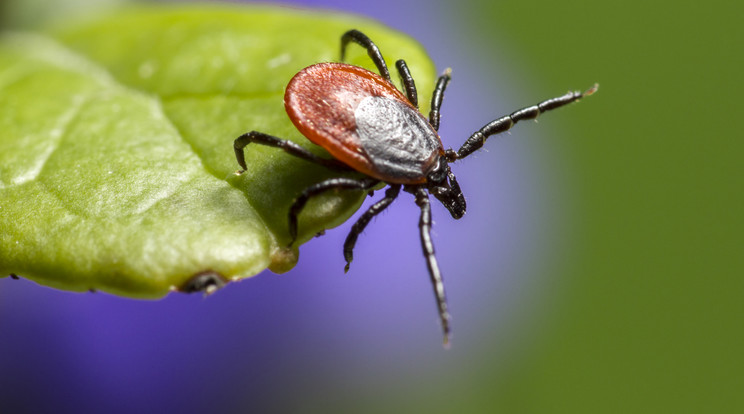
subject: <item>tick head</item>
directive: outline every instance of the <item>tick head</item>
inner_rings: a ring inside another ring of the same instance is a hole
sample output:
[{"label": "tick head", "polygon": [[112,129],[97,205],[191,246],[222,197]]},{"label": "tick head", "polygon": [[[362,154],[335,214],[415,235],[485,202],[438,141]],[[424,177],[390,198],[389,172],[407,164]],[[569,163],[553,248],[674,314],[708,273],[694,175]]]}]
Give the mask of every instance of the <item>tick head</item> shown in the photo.
[{"label": "tick head", "polygon": [[454,219],[459,219],[466,213],[466,203],[460,187],[445,158],[440,157],[435,167],[427,176],[427,185],[429,192],[437,198],[448,210]]}]

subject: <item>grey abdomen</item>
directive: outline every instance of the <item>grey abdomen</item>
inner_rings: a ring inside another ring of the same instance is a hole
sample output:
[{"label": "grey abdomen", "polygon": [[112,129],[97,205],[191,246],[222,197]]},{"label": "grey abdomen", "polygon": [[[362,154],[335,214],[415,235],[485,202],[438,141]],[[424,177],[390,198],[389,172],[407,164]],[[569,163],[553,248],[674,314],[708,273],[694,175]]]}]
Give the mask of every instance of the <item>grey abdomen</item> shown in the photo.
[{"label": "grey abdomen", "polygon": [[380,96],[371,96],[362,100],[355,112],[357,132],[363,149],[374,166],[385,176],[408,181],[425,176],[432,167],[441,146],[441,142],[437,134],[426,119],[417,111],[400,101]]}]

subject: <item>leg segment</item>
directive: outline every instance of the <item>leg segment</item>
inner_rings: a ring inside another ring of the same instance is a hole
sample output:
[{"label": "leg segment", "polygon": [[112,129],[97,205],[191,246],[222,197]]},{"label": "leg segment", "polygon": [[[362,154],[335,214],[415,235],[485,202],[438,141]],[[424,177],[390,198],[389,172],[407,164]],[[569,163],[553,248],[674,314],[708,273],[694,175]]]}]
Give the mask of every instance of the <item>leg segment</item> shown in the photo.
[{"label": "leg segment", "polygon": [[348,272],[351,263],[353,259],[353,252],[358,236],[362,233],[372,218],[387,208],[395,199],[399,194],[401,186],[399,185],[392,185],[385,191],[385,197],[371,206],[354,224],[344,243],[343,251],[346,262],[344,272]]},{"label": "leg segment", "polygon": [[482,147],[488,137],[492,135],[507,131],[520,120],[531,119],[537,118],[541,113],[558,108],[595,93],[599,85],[595,85],[583,93],[577,92],[570,92],[562,96],[546,100],[535,105],[518,110],[509,115],[497,119],[489,123],[473,134],[462,146],[457,152],[457,159],[463,158]]},{"label": "leg segment", "polygon": [[291,240],[289,246],[295,243],[297,236],[297,217],[309,199],[314,196],[329,190],[339,189],[358,190],[368,191],[380,182],[370,178],[361,179],[341,178],[332,178],[309,187],[302,192],[294,201],[289,212],[289,231]]},{"label": "leg segment", "polygon": [[418,108],[418,100],[417,91],[414,80],[406,63],[403,59],[399,59],[401,60],[396,61],[396,67],[406,90],[407,97],[411,104]]},{"label": "leg segment", "polygon": [[447,305],[443,281],[435,255],[434,248],[430,233],[432,224],[430,202],[425,189],[421,188],[415,191],[416,204],[421,208],[421,213],[419,225],[423,253],[427,263],[431,281],[433,285],[444,336],[444,345],[447,346],[449,342],[450,330],[450,316],[447,309]]},{"label": "leg segment", "polygon": [[355,29],[352,29],[342,35],[341,42],[341,61],[344,61],[346,48],[349,42],[353,41],[358,44],[367,49],[367,53],[371,59],[376,65],[381,76],[387,80],[391,81],[390,73],[379,49],[371,39],[361,32]]},{"label": "leg segment", "polygon": [[440,123],[440,110],[442,103],[445,90],[451,78],[451,69],[448,68],[438,79],[435,89],[432,96],[431,107],[429,118],[430,124],[438,131]]},{"label": "leg segment", "polygon": [[243,150],[249,143],[255,143],[273,147],[280,148],[289,154],[326,167],[339,170],[346,171],[351,169],[335,159],[325,159],[314,154],[297,144],[291,141],[282,139],[263,133],[255,131],[251,131],[238,137],[234,142],[234,149],[237,160],[243,171],[247,169]]}]

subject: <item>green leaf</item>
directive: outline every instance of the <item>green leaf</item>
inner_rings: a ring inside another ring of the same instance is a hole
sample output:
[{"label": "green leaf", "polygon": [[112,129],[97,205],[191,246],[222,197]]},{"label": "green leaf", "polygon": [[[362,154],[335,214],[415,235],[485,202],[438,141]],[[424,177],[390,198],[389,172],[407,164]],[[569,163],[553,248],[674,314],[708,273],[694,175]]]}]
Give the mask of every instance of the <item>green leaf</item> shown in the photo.
[{"label": "green leaf", "polygon": [[[405,57],[424,97],[431,92],[435,71],[417,43],[371,21],[346,15],[320,14],[263,7],[195,6],[185,8],[139,8],[40,34],[4,34],[0,42],[0,274],[17,274],[43,284],[69,290],[97,289],[128,296],[157,297],[183,287],[196,275],[212,271],[231,281],[251,276],[268,267],[275,271],[287,271],[297,261],[297,248],[287,249],[287,212],[293,200],[306,186],[333,176],[332,172],[271,148],[251,144],[245,151],[249,170],[239,176],[231,142],[244,131],[257,130],[288,138],[322,155],[329,156],[296,132],[283,109],[283,88],[296,71],[315,62],[338,60],[340,34],[351,28],[361,29],[377,42],[389,62]],[[346,220],[360,205],[365,195],[358,192],[341,192],[322,196],[310,202],[300,217],[300,243]],[[351,46],[349,62],[374,68],[361,47]]]}]

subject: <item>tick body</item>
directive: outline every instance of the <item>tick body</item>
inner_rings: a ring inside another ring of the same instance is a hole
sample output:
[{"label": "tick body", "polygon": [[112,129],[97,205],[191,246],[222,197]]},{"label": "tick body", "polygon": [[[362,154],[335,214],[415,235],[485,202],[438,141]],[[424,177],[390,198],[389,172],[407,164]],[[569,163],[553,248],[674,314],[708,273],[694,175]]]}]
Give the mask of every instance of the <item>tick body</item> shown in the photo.
[{"label": "tick body", "polygon": [[341,177],[327,180],[309,187],[296,198],[289,212],[289,229],[292,245],[297,236],[297,216],[311,197],[331,189],[351,189],[371,192],[380,182],[388,185],[385,195],[358,218],[345,241],[343,251],[348,272],[357,238],[372,218],[387,208],[397,197],[401,190],[412,194],[421,212],[419,222],[421,245],[435,294],[445,345],[450,341],[450,319],[443,283],[430,234],[432,223],[429,194],[440,201],[455,219],[461,218],[466,210],[465,199],[458,183],[450,168],[450,164],[469,155],[481,147],[489,136],[508,130],[520,120],[533,119],[542,113],[578,100],[597,91],[596,85],[585,92],[571,92],[519,110],[490,122],[471,135],[458,150],[444,149],[438,131],[443,94],[450,80],[449,70],[439,77],[431,101],[431,111],[428,118],[419,112],[417,91],[405,61],[397,60],[396,66],[405,87],[405,94],[398,90],[391,81],[388,68],[377,46],[365,34],[352,29],[341,37],[341,61],[349,43],[354,42],[365,48],[380,74],[355,66],[342,63],[321,63],[304,68],[289,81],[284,98],[287,114],[298,130],[310,141],[324,148],[333,158],[319,157],[293,142],[253,130],[237,138],[234,143],[236,158],[241,168],[246,169],[244,149],[250,142],[280,148],[292,155],[342,172],[354,170],[364,174],[364,178],[356,179]]},{"label": "tick body", "polygon": [[389,82],[374,73],[360,67],[339,63],[322,63],[303,69],[289,82],[285,95],[285,107],[290,118],[299,131],[312,142],[323,147],[336,159],[356,170],[381,181],[399,184],[420,184],[426,182],[426,175],[434,166],[435,162],[443,152],[442,142],[428,120]]}]

